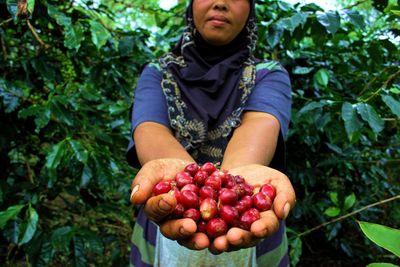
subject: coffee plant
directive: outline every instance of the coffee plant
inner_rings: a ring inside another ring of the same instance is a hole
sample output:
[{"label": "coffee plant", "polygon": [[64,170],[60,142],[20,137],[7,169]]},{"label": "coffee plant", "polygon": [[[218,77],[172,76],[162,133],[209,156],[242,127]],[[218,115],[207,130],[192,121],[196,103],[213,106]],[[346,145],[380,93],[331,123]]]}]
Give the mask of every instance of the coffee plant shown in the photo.
[{"label": "coffee plant", "polygon": [[[130,237],[135,220],[135,208],[129,204],[130,184],[137,170],[127,165],[125,155],[130,133],[130,111],[136,81],[143,65],[166,51],[176,43],[182,31],[186,1],[181,1],[169,11],[161,9],[156,1],[108,1],[0,0],[0,265],[8,266],[129,266]],[[256,57],[279,60],[290,73],[293,90],[293,111],[289,134],[286,141],[287,153],[287,172],[296,190],[298,203],[287,221],[292,266],[364,266],[372,261],[399,264],[399,257],[374,244],[363,234],[358,221],[381,224],[394,229],[400,229],[400,82],[400,21],[399,1],[360,0],[339,2],[344,4],[336,10],[324,10],[316,4],[290,4],[275,0],[258,0],[257,7],[259,37]]]}]

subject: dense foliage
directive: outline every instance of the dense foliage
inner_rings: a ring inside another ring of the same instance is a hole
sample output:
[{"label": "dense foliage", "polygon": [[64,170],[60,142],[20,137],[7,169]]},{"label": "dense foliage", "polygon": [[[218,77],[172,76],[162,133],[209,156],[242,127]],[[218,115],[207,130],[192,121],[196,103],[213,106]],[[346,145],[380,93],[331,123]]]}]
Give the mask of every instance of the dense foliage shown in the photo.
[{"label": "dense foliage", "polygon": [[[134,208],[129,205],[130,183],[136,172],[125,162],[125,152],[130,132],[129,114],[135,83],[142,65],[147,61],[161,54],[176,42],[183,25],[184,1],[169,11],[159,9],[157,1],[106,1],[0,0],[0,264],[7,266],[128,266],[129,241],[134,219]],[[396,257],[374,245],[363,234],[355,220],[379,223],[400,229],[400,209],[399,200],[376,205],[369,209],[362,207],[400,195],[400,108],[399,1],[362,1],[337,11],[325,11],[316,5],[290,5],[280,1],[259,0],[257,7],[259,26],[258,57],[280,60],[290,73],[293,87],[293,110],[291,128],[287,141],[288,173],[296,189],[298,200],[297,205],[288,221],[292,264],[300,266],[362,266],[369,262],[381,260],[396,263]]]}]

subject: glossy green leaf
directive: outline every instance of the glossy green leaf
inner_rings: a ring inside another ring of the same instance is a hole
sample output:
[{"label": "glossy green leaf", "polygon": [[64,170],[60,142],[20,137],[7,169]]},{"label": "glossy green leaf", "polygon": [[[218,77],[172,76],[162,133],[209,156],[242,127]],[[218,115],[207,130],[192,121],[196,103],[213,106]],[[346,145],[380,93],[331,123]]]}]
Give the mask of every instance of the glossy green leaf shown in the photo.
[{"label": "glossy green leaf", "polygon": [[325,12],[317,12],[317,18],[319,22],[320,23],[324,26],[329,33],[334,34],[339,30],[340,26],[340,20],[341,22],[340,16],[337,11],[329,11]]},{"label": "glossy green leaf", "polygon": [[382,98],[383,102],[389,107],[393,114],[395,114],[399,119],[400,117],[400,101],[397,101],[396,99],[389,95],[383,95]]},{"label": "glossy green leaf", "polygon": [[372,241],[379,246],[393,253],[400,258],[400,230],[382,225],[363,221],[358,221],[359,224],[364,234]]},{"label": "glossy green leaf", "polygon": [[300,258],[302,254],[302,242],[300,238],[298,237],[294,238],[296,239],[290,241],[290,255],[291,263],[294,267],[295,266],[300,262]]},{"label": "glossy green leaf", "polygon": [[340,213],[340,209],[336,207],[331,207],[327,208],[324,212],[324,214],[328,216],[329,217],[335,217],[339,215]]},{"label": "glossy green leaf", "polygon": [[18,245],[21,245],[26,243],[30,241],[34,235],[38,226],[39,216],[35,209],[30,205],[29,206],[27,213],[28,211],[28,219],[27,219],[25,231],[23,235],[21,240],[18,243]]},{"label": "glossy green leaf", "polygon": [[40,112],[36,115],[34,122],[35,121],[36,128],[35,130],[37,133],[49,123],[51,118],[51,110],[46,107],[42,108],[40,108]]},{"label": "glossy green leaf", "polygon": [[52,113],[54,115],[55,119],[69,126],[72,126],[74,122],[73,123],[73,118],[71,113],[60,101],[61,99],[52,98],[49,105]]},{"label": "glossy green leaf", "polygon": [[53,146],[49,154],[47,155],[46,160],[46,167],[51,170],[55,170],[60,163],[66,152],[67,147],[66,144],[65,140],[63,140]]},{"label": "glossy green leaf", "polygon": [[110,32],[100,23],[96,21],[90,21],[90,26],[92,41],[98,49],[99,49],[106,44],[107,41],[111,36]]},{"label": "glossy green leaf", "polygon": [[356,197],[354,193],[351,194],[347,196],[346,197],[344,201],[344,210],[347,210],[353,207],[356,201]]},{"label": "glossy green leaf", "polygon": [[328,70],[324,69],[320,69],[315,73],[314,77],[314,81],[319,85],[325,87],[328,85],[330,77],[329,72]]},{"label": "glossy green leaf", "polygon": [[83,267],[87,266],[87,261],[85,255],[85,243],[83,238],[78,236],[74,236],[72,240],[73,240],[73,258],[74,266],[77,267]]},{"label": "glossy green leaf", "polygon": [[8,11],[12,16],[15,21],[17,19],[18,5],[18,1],[16,0],[6,0],[7,7]]},{"label": "glossy green leaf", "polygon": [[384,126],[384,121],[379,116],[375,110],[372,106],[366,103],[358,103],[356,107],[358,112],[361,116],[364,121],[368,122],[369,125],[375,133],[379,133],[383,130]]},{"label": "glossy green leaf", "polygon": [[68,226],[63,226],[65,227],[56,228],[58,229],[54,230],[51,236],[51,241],[52,245],[56,250],[68,252],[69,251],[69,247],[72,239],[75,234],[75,230],[72,227]]},{"label": "glossy green leaf", "polygon": [[293,71],[293,74],[301,75],[305,75],[310,73],[310,72],[314,70],[314,68],[306,67],[302,67],[296,66]]},{"label": "glossy green leaf", "polygon": [[307,13],[296,13],[296,14],[290,17],[279,20],[278,23],[282,28],[291,32],[292,32],[298,27],[301,25],[304,26],[305,22],[306,23],[308,15]]},{"label": "glossy green leaf", "polygon": [[16,217],[25,205],[14,205],[16,206],[11,206],[6,209],[8,210],[2,211],[0,213],[0,229],[2,229],[6,224],[9,220],[12,220],[16,218]]},{"label": "glossy green leaf", "polygon": [[331,201],[337,206],[339,206],[338,195],[338,193],[336,192],[330,192],[329,195]]},{"label": "glossy green leaf", "polygon": [[348,17],[351,23],[352,23],[363,30],[364,28],[365,30],[366,25],[364,16],[359,13],[358,11],[354,10],[344,10],[345,13]]},{"label": "glossy green leaf", "polygon": [[4,81],[0,80],[0,100],[2,100],[2,102],[5,108],[4,110],[6,113],[10,113],[14,111],[19,107],[20,103],[19,96],[18,98],[19,93],[16,91],[11,89],[6,85]]},{"label": "glossy green leaf", "polygon": [[93,173],[91,169],[88,165],[85,165],[82,171],[80,187],[85,187],[89,183],[93,176]]},{"label": "glossy green leaf", "polygon": [[52,5],[48,4],[47,3],[47,7],[49,16],[56,20],[57,23],[65,28],[67,28],[71,27],[71,18],[70,18],[64,13],[57,10],[57,8]]},{"label": "glossy green leaf", "polygon": [[354,134],[361,129],[363,125],[359,118],[358,118],[356,109],[350,103],[346,102],[342,105],[342,118],[345,124],[345,127],[349,140],[353,140]]},{"label": "glossy green leaf", "polygon": [[316,109],[320,109],[330,104],[328,101],[322,101],[318,102],[312,102],[308,103],[298,111],[297,116],[300,116],[304,114],[308,114],[309,112],[314,110]]},{"label": "glossy green leaf", "polygon": [[79,140],[68,139],[69,143],[71,146],[75,156],[77,160],[85,164],[87,163],[88,159],[88,152]]},{"label": "glossy green leaf", "polygon": [[84,34],[83,28],[80,23],[77,23],[73,25],[72,26],[65,29],[65,35],[64,46],[68,48],[76,51],[80,48],[81,44],[81,42],[85,39]]},{"label": "glossy green leaf", "polygon": [[283,30],[282,27],[279,26],[275,24],[271,26],[270,29],[269,34],[267,31],[267,41],[270,47],[275,47],[281,40],[283,34]]},{"label": "glossy green leaf", "polygon": [[27,0],[27,9],[29,13],[29,14],[33,14],[35,6],[35,0]]},{"label": "glossy green leaf", "polygon": [[380,263],[371,263],[366,266],[367,267],[399,267],[399,266],[394,264],[388,263],[378,262]]},{"label": "glossy green leaf", "polygon": [[80,233],[82,237],[85,241],[85,249],[88,251],[93,252],[99,254],[103,253],[104,249],[104,246],[102,241],[95,232],[94,232],[86,230]]}]

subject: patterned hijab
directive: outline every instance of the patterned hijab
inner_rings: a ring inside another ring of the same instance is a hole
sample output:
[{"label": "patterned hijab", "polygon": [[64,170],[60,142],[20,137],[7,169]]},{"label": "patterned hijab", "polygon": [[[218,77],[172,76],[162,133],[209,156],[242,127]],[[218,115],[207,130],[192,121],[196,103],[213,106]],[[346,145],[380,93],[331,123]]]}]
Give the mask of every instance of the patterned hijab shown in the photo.
[{"label": "patterned hijab", "polygon": [[[255,60],[253,54],[257,38],[256,33],[257,33],[255,21],[255,0],[250,0],[250,13],[245,27],[233,41],[226,45],[220,46],[211,45],[204,40],[196,30],[193,19],[192,0],[189,5],[186,12],[186,27],[182,36],[176,47],[169,53],[160,58],[161,68],[163,75],[162,85],[164,89],[169,86],[173,90],[179,88],[182,99],[186,105],[191,117],[204,123],[205,127],[212,128],[226,119],[240,104],[240,95],[239,84],[244,80],[243,75],[243,71],[246,65],[254,65]],[[254,86],[254,80],[246,81]]]}]

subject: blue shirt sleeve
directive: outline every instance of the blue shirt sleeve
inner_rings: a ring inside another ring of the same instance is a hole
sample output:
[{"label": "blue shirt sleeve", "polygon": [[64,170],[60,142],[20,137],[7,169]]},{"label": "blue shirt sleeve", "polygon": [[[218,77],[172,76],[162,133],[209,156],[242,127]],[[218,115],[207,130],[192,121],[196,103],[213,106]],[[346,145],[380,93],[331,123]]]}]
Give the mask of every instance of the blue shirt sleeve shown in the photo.
[{"label": "blue shirt sleeve", "polygon": [[127,154],[126,155],[128,162],[135,167],[139,167],[139,164],[134,146],[134,142],[132,135],[138,125],[144,122],[156,122],[170,128],[166,100],[161,87],[162,74],[156,67],[147,65],[143,70],[139,78],[134,94],[134,99],[131,122],[131,137],[129,141]]},{"label": "blue shirt sleeve", "polygon": [[275,69],[271,71],[266,69],[257,70],[256,85],[249,97],[249,98],[243,110],[255,111],[268,113],[276,117],[280,124],[282,136],[285,137],[287,133],[290,121],[291,105],[291,83],[287,72],[283,68]]},{"label": "blue shirt sleeve", "polygon": [[167,110],[167,105],[166,100],[161,87],[161,82],[162,76],[161,72],[154,67],[146,66],[143,71],[139,78],[136,89],[134,95],[134,100],[132,118],[132,130],[134,130],[140,123],[145,122],[156,122],[164,125],[169,128],[169,120]]}]

